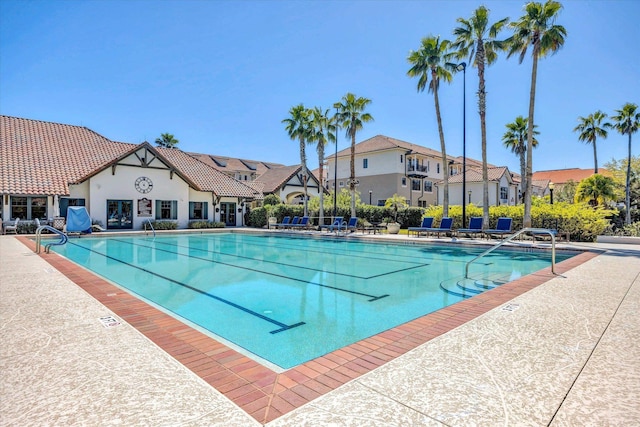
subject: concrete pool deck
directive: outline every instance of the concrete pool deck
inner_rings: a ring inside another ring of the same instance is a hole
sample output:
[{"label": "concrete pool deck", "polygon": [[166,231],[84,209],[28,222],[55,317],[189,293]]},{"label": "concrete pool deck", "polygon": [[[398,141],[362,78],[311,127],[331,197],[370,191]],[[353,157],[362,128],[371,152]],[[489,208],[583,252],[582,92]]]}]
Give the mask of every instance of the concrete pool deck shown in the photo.
[{"label": "concrete pool deck", "polygon": [[[282,377],[298,384],[284,392],[304,403],[294,409],[281,407],[283,415],[264,418],[267,426],[330,425],[640,425],[640,300],[640,247],[636,245],[578,244],[582,248],[595,248],[607,251],[518,294],[507,295],[492,309],[467,313],[466,319],[389,361],[344,381],[333,390],[304,397],[321,376],[307,370],[307,379]],[[133,316],[124,320],[96,299],[51,264],[59,258],[55,253],[41,258],[21,242],[22,238],[4,236],[0,238],[0,425],[192,425],[257,426],[262,424],[241,405],[197,375],[193,363],[170,356],[176,352],[150,340]],[[120,325],[105,327],[99,320],[112,315]]]}]

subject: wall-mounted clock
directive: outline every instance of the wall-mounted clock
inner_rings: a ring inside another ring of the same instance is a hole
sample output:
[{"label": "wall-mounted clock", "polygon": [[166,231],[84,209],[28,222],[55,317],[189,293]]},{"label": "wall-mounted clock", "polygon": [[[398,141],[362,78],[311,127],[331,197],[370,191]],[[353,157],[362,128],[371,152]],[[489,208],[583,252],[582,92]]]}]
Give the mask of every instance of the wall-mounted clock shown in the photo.
[{"label": "wall-mounted clock", "polygon": [[153,184],[149,177],[145,177],[143,176],[136,179],[135,183],[135,187],[137,191],[144,194],[148,193],[152,190],[153,186]]}]

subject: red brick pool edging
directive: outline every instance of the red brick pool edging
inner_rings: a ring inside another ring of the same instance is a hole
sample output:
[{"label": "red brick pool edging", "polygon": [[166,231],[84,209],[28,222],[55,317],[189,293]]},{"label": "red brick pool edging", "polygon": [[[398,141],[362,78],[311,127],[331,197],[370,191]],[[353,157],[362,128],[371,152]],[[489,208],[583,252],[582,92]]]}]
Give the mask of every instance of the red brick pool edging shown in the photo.
[{"label": "red brick pool edging", "polygon": [[[261,423],[267,423],[425,343],[554,278],[550,267],[408,322],[315,359],[281,373],[277,373],[135,297],[85,269],[58,255],[41,253],[42,258],[121,318]],[[556,275],[561,274],[597,256],[597,252],[584,252],[556,265]],[[35,242],[23,235],[17,239],[30,249],[35,250]]]}]

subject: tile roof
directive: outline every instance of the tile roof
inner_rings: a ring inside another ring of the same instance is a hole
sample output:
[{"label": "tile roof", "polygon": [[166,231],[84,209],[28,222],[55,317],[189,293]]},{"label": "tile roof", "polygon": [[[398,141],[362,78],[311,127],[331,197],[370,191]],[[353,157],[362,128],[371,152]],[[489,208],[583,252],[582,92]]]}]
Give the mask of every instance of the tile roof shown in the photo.
[{"label": "tile roof", "polygon": [[78,179],[131,149],[131,144],[113,142],[85,127],[11,117],[2,115],[0,121],[0,193],[7,194],[60,195],[69,195],[67,183]]},{"label": "tile roof", "polygon": [[190,152],[188,154],[194,157],[213,168],[231,175],[238,173],[245,174],[250,174],[254,173],[258,176],[271,169],[285,166],[284,165],[276,163],[244,159]]},{"label": "tile roof", "polygon": [[[503,166],[504,167],[498,167],[488,168],[488,175],[489,181],[499,181],[506,173],[510,181],[513,181],[509,172],[508,168]],[[467,170],[466,177],[466,182],[483,182],[482,175],[482,170],[475,169]],[[463,174],[457,174],[449,177],[449,183],[462,183]]]},{"label": "tile roof", "polygon": [[268,194],[276,192],[279,189],[297,173],[301,170],[301,165],[294,165],[292,166],[285,166],[267,171],[257,178],[256,182],[261,182],[264,186],[264,192]]},{"label": "tile roof", "polygon": [[201,162],[197,159],[178,149],[169,149],[153,147],[148,143],[138,145],[112,141],[85,127],[4,116],[0,117],[0,193],[9,194],[69,195],[68,183],[81,182],[131,152],[146,144],[150,149],[154,150],[188,182],[197,190],[213,192],[220,196],[242,197],[253,198],[258,197],[254,189]]},{"label": "tile roof", "polygon": [[[560,185],[564,184],[571,180],[577,183],[584,179],[593,175],[593,169],[568,168],[568,169],[551,170],[534,172],[533,175],[533,180],[548,180]],[[599,168],[599,173],[606,176],[612,176],[611,172],[605,169]]]},{"label": "tile roof", "polygon": [[[400,149],[427,156],[432,156],[437,158],[441,158],[441,152],[425,147],[382,135],[378,135],[356,144],[355,147],[355,155],[373,152],[394,149]],[[350,147],[338,152],[338,157],[345,156],[350,156]],[[329,158],[334,158],[336,154],[332,154],[326,157]],[[447,156],[452,160],[457,161],[456,157]]]}]

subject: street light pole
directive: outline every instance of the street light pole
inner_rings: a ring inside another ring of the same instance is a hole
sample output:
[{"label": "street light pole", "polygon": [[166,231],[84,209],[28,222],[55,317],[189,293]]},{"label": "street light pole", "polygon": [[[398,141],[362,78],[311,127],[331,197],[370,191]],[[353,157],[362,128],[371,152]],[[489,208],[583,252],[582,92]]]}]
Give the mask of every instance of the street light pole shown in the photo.
[{"label": "street light pole", "polygon": [[373,204],[372,203],[372,190],[369,190],[369,205]]},{"label": "street light pole", "polygon": [[466,187],[466,63],[462,62],[456,67],[458,71],[463,70],[463,156],[462,187],[462,226],[466,228],[466,205],[465,201]]},{"label": "street light pole", "polygon": [[550,199],[550,204],[553,205],[554,201],[553,202],[553,197],[554,183],[552,182],[549,183]]}]

